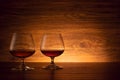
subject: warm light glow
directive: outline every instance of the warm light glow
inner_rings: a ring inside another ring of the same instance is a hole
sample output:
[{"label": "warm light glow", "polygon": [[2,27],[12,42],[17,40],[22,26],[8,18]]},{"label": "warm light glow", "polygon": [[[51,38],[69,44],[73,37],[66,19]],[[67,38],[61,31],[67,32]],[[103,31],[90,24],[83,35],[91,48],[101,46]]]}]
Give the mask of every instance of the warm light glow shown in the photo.
[{"label": "warm light glow", "polygon": [[[93,53],[84,53],[80,52],[79,54],[79,51],[76,53],[73,51],[74,52],[69,51],[71,52],[67,51],[65,52],[61,55],[55,58],[55,62],[108,62],[109,60],[109,56],[108,58],[105,54],[104,56],[103,53],[95,53],[97,54]],[[50,58],[46,56],[41,53],[35,53],[37,54],[32,57],[26,59],[26,61],[30,62],[28,61],[32,62],[30,61],[37,62],[50,62]],[[71,54],[74,53],[75,53],[75,54]]]},{"label": "warm light glow", "polygon": [[34,55],[25,59],[26,62],[50,62],[50,58],[44,55],[40,52],[40,42],[43,34],[46,33],[62,33],[65,45],[65,52],[61,55],[55,58],[56,63],[57,62],[103,62],[116,61],[120,61],[120,44],[119,46],[120,40],[120,30],[119,25],[120,17],[120,12],[118,4],[118,0],[116,0],[117,2],[112,3],[113,0],[108,0],[104,2],[95,0],[89,0],[87,3],[86,0],[74,0],[58,0],[60,1],[55,0],[51,2],[50,0],[38,0],[33,2],[28,0],[15,0],[8,2],[6,2],[10,0],[3,1],[1,0],[4,4],[1,3],[2,7],[1,16],[0,18],[2,22],[0,22],[1,33],[0,43],[1,41],[0,48],[1,48],[0,53],[0,61],[19,61],[18,58],[13,58],[7,49],[9,49],[9,45],[12,32],[28,32],[32,33],[34,38],[36,47],[36,51]]},{"label": "warm light glow", "polygon": [[[66,32],[62,32],[65,45],[65,50],[63,54],[55,58],[55,62],[107,62],[111,61],[108,59],[110,58],[107,54],[106,49],[105,51],[106,47],[106,41],[104,36],[100,30],[98,29],[91,28],[85,29],[76,29],[68,30],[68,27],[67,29]],[[26,61],[31,62],[31,61],[36,62],[50,62],[50,58],[44,55],[40,52],[40,43],[41,45],[40,41],[44,32],[45,33],[48,32],[46,31],[51,32],[48,30],[44,31],[43,29],[42,33],[40,33],[36,31],[36,33],[33,33],[36,45],[36,53],[31,57],[26,59]],[[55,31],[54,29],[50,31],[53,32],[57,31],[57,28]],[[71,31],[72,32],[68,32],[67,31]],[[70,26],[72,25],[67,25]],[[92,25],[95,26],[97,25]],[[34,32],[33,30],[32,32]]]}]

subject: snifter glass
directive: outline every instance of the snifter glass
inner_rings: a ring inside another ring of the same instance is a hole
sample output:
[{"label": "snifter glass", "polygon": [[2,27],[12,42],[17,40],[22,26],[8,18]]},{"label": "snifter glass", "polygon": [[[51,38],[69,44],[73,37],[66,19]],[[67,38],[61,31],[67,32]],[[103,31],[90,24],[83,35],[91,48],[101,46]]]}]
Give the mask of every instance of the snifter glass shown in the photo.
[{"label": "snifter glass", "polygon": [[33,39],[32,34],[28,33],[13,33],[12,40],[11,38],[10,51],[11,55],[19,58],[22,60],[21,65],[15,68],[12,68],[12,70],[19,70],[24,71],[29,70],[33,70],[34,68],[29,67],[25,65],[24,59],[31,56],[35,53],[35,47]]},{"label": "snifter glass", "polygon": [[63,39],[61,34],[53,33],[47,33],[49,34],[44,34],[41,42],[41,45],[40,49],[42,53],[46,56],[50,57],[51,58],[51,62],[48,66],[42,67],[45,69],[52,69],[53,70],[62,69],[62,67],[58,66],[54,63],[54,58],[60,56],[64,51],[64,44]]}]

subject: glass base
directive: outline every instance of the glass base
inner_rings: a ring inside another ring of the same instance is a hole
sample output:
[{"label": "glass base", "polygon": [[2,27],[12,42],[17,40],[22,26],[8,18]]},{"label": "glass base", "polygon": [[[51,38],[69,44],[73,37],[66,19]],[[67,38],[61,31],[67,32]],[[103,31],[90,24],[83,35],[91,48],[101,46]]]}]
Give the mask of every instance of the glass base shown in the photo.
[{"label": "glass base", "polygon": [[30,71],[35,69],[28,66],[23,67],[25,68],[19,67],[13,68],[10,70],[17,71]]},{"label": "glass base", "polygon": [[50,70],[54,70],[63,69],[63,68],[54,64],[50,64],[41,68],[43,69]]}]

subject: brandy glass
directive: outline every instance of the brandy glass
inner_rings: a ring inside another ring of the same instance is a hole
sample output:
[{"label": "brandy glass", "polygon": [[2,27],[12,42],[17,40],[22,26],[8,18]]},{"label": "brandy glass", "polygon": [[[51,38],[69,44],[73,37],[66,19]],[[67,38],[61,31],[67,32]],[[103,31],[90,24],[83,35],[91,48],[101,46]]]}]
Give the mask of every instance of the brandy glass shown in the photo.
[{"label": "brandy glass", "polygon": [[12,68],[12,70],[19,70],[24,71],[29,70],[33,70],[34,68],[29,67],[25,65],[24,59],[31,56],[35,53],[35,47],[33,39],[32,34],[28,33],[13,33],[12,40],[11,38],[10,51],[11,55],[17,57],[21,59],[22,61],[20,66],[16,68]]},{"label": "brandy glass", "polygon": [[51,63],[48,65],[42,68],[52,70],[62,69],[62,67],[58,66],[54,63],[54,58],[60,56],[64,51],[64,44],[63,39],[61,34],[54,33],[50,33],[48,34],[44,34],[41,42],[41,46],[40,49],[42,53],[46,56],[50,57],[51,59]]}]

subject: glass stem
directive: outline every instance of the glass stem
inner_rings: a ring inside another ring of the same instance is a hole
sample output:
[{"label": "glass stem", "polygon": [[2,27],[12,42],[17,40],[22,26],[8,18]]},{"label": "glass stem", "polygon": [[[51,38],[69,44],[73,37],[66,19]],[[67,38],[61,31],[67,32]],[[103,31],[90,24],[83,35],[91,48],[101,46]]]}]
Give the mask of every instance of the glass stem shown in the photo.
[{"label": "glass stem", "polygon": [[55,57],[51,57],[51,63],[49,64],[55,65],[54,60]]},{"label": "glass stem", "polygon": [[24,58],[22,58],[22,66],[21,64],[22,71],[25,71],[25,65]]}]

